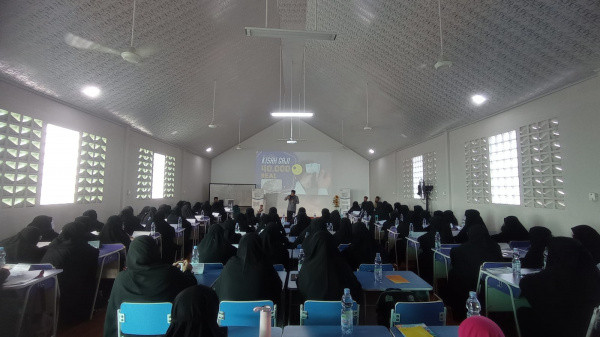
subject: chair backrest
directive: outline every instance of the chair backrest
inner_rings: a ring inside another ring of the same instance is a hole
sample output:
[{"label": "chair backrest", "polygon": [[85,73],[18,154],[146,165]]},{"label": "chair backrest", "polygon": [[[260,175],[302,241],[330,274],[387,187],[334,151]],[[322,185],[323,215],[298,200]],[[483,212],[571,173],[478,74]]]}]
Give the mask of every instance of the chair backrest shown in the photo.
[{"label": "chair backrest", "polygon": [[[300,306],[300,325],[341,325],[341,305],[340,301],[315,301],[309,300]],[[355,300],[353,303],[353,324],[358,325],[360,307]]]},{"label": "chair backrest", "polygon": [[390,321],[390,328],[397,324],[418,324],[423,323],[429,326],[436,326],[445,325],[446,321],[446,310],[444,304],[440,299],[435,301],[427,302],[397,302],[391,312]]},{"label": "chair backrest", "polygon": [[204,271],[216,270],[220,270],[223,269],[223,264],[221,263],[204,263]]},{"label": "chair backrest", "polygon": [[[361,264],[360,263],[358,271],[374,272],[374,264]],[[385,271],[393,271],[393,264],[382,264],[382,270]]]},{"label": "chair backrest", "polygon": [[131,335],[165,335],[171,322],[171,314],[172,304],[168,302],[152,303],[139,303],[123,302],[117,312],[118,328],[118,337],[120,337],[124,334]]},{"label": "chair backrest", "polygon": [[276,272],[277,271],[285,271],[285,268],[283,264],[274,264],[273,266]]},{"label": "chair backrest", "polygon": [[341,252],[345,250],[350,247],[351,243],[343,243],[345,244],[340,244],[338,247],[339,251]]},{"label": "chair backrest", "polygon": [[218,320],[219,326],[259,326],[260,318],[260,312],[255,312],[252,310],[256,307],[269,306],[273,309],[271,313],[272,322],[272,326],[276,326],[276,304],[275,306],[271,300],[261,300],[259,301],[221,301],[219,307]]},{"label": "chair backrest", "polygon": [[586,335],[586,337],[595,337],[600,335],[600,328],[599,324],[600,314],[600,306],[599,306],[595,308],[594,309],[593,314],[590,320],[590,321]]},{"label": "chair backrest", "polygon": [[531,242],[528,240],[526,241],[511,241],[509,242],[509,246],[511,249],[518,248],[528,248],[531,246]]}]

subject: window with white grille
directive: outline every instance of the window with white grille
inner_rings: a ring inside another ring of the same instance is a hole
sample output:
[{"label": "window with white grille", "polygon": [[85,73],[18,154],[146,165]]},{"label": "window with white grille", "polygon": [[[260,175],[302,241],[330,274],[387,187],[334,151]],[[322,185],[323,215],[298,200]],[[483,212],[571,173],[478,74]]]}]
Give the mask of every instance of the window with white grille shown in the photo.
[{"label": "window with white grille", "polygon": [[490,171],[491,193],[491,202],[497,204],[503,204],[520,205],[520,199],[519,165],[516,132],[515,130],[489,137],[488,141],[489,145],[489,158],[490,162],[489,167]]},{"label": "window with white grille", "polygon": [[423,179],[424,178],[423,173],[423,156],[421,155],[422,156],[417,156],[412,158],[412,171],[413,193],[413,198],[416,199],[420,199],[421,197],[418,193],[418,186]]}]

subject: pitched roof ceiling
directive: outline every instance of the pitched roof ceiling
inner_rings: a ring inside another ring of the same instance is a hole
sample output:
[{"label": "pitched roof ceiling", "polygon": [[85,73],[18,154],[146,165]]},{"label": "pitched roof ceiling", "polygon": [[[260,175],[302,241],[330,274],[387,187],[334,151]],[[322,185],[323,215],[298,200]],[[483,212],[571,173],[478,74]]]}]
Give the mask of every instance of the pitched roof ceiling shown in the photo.
[{"label": "pitched roof ceiling", "polygon": [[[283,106],[297,108],[303,104],[302,55],[306,48],[306,108],[317,114],[308,123],[335,139],[341,141],[341,121],[344,120],[344,144],[369,160],[423,140],[443,131],[490,115],[593,75],[600,65],[600,4],[597,0],[559,1],[508,0],[494,1],[441,0],[445,58],[454,62],[452,68],[436,71],[433,67],[439,56],[437,1],[414,1],[322,0],[317,3],[317,29],[338,32],[337,41],[309,41],[305,43],[244,36],[244,26],[264,26],[265,0],[173,1],[137,0],[134,47],[154,52],[139,65],[127,63],[117,55],[74,49],[64,42],[64,34],[71,33],[119,51],[128,50],[131,34],[132,1],[119,0],[99,1],[22,0],[1,2],[0,7],[0,76],[105,118],[129,125],[158,138],[198,153],[213,157],[237,144],[237,124],[241,119],[243,140],[275,122],[267,113],[279,108],[279,74],[280,46],[283,50]],[[315,1],[296,0],[269,1],[269,27],[312,30],[315,26]],[[82,96],[80,90],[85,84],[97,84],[103,91],[96,100]],[[213,81],[217,80],[215,120],[222,127],[211,130]],[[486,95],[490,100],[479,108],[471,103],[470,97],[477,92]],[[369,123],[374,130],[366,134],[366,82],[369,86]],[[373,157],[367,153],[368,147],[377,150]],[[209,145],[214,149],[210,155],[203,151]]]}]

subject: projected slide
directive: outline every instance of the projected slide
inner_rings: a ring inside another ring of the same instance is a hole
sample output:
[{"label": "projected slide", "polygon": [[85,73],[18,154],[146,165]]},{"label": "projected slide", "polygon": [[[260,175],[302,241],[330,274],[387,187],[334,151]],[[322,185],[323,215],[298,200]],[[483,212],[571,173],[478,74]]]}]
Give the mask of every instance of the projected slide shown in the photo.
[{"label": "projected slide", "polygon": [[310,152],[270,152],[258,151],[256,158],[256,185],[265,190],[266,193],[271,193],[288,192],[294,189],[298,195],[329,195],[331,187],[331,160],[328,153]]}]

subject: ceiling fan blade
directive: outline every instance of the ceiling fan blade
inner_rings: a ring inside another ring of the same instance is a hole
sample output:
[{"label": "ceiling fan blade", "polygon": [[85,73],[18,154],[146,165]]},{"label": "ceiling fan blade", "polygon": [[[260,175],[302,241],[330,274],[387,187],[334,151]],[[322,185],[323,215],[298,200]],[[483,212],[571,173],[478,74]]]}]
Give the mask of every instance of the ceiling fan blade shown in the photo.
[{"label": "ceiling fan blade", "polygon": [[70,33],[66,33],[64,39],[67,44],[75,48],[85,50],[91,50],[116,55],[121,55],[121,52],[105,46],[99,44]]}]

